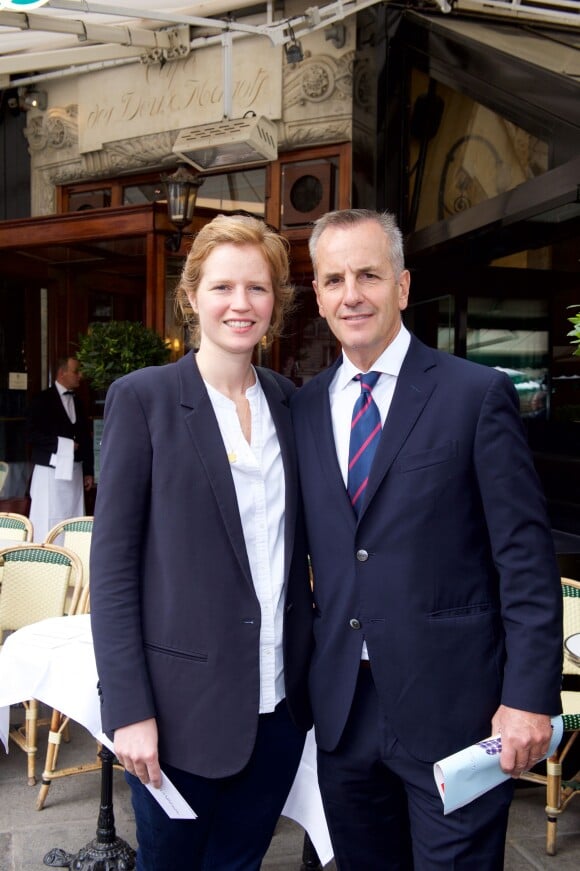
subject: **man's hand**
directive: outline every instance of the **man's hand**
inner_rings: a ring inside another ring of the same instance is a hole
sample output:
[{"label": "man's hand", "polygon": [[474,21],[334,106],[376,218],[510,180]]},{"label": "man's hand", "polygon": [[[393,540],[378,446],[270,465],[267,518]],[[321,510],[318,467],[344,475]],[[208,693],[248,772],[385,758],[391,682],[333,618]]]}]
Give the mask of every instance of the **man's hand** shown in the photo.
[{"label": "man's hand", "polygon": [[552,729],[549,716],[520,710],[501,705],[496,712],[492,720],[492,735],[501,734],[502,747],[500,762],[501,767],[504,772],[516,778],[531,768],[547,754],[552,734]]},{"label": "man's hand", "polygon": [[156,720],[152,718],[114,730],[114,751],[118,760],[130,774],[137,776],[143,784],[150,784],[158,789],[161,785],[161,772],[158,759],[158,736]]}]

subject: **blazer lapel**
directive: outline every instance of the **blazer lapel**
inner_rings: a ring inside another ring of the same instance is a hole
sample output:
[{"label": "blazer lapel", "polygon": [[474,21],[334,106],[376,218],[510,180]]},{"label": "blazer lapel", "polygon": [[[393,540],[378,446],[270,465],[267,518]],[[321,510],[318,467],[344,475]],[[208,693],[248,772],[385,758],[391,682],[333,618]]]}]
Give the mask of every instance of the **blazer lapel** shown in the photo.
[{"label": "blazer lapel", "polygon": [[205,470],[208,481],[213,491],[227,532],[245,578],[253,586],[251,574],[233,480],[215,413],[197,366],[194,353],[190,352],[177,363],[180,386],[180,403],[184,410],[186,423],[194,446]]},{"label": "blazer lapel", "polygon": [[363,516],[366,509],[402,447],[408,435],[424,408],[437,384],[437,380],[434,371],[437,365],[435,354],[412,335],[411,343],[400,372],[392,401],[373,463],[364,502],[359,518]]},{"label": "blazer lapel", "polygon": [[356,518],[346,490],[339,464],[335,446],[329,395],[329,387],[338,369],[342,363],[342,354],[334,364],[322,373],[315,381],[316,390],[312,395],[308,412],[308,419],[311,430],[311,438],[316,447],[319,460],[319,467],[327,480],[332,492],[336,492],[338,498],[334,506],[341,510],[348,522],[354,525]]}]

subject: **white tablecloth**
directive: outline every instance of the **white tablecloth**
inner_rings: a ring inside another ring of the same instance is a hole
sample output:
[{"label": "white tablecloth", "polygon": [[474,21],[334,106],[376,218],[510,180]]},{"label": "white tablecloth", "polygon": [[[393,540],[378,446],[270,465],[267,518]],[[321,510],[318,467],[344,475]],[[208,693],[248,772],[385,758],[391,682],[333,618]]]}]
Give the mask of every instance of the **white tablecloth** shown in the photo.
[{"label": "white tablecloth", "polygon": [[[9,705],[34,698],[64,713],[88,729],[97,740],[103,740],[100,717],[100,705],[97,689],[97,674],[94,656],[89,615],[52,618],[27,626],[8,636],[0,654],[0,739],[8,752]],[[315,742],[311,731],[308,736],[303,756],[295,782],[283,811],[283,815],[295,820],[307,831],[323,864],[329,863],[333,855],[317,783]]]}]

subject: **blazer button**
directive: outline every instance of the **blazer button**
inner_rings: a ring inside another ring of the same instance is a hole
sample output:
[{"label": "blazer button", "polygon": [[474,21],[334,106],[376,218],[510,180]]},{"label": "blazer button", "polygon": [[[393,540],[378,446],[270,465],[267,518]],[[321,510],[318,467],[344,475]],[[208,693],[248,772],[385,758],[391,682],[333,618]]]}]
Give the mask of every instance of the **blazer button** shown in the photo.
[{"label": "blazer button", "polygon": [[353,629],[357,630],[361,628],[361,624],[359,620],[355,618],[351,618],[349,622],[350,627]]},{"label": "blazer button", "polygon": [[356,553],[356,557],[358,561],[363,562],[367,561],[369,557],[369,555],[367,551],[363,549],[359,549]]}]

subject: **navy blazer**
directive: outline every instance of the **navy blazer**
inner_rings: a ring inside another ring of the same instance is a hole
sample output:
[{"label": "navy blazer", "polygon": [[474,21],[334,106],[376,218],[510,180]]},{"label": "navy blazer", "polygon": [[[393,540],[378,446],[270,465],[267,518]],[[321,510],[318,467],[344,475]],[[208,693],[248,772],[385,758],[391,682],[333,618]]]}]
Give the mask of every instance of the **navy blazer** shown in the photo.
[{"label": "navy blazer", "polygon": [[[160,761],[205,777],[222,777],[241,771],[252,753],[258,722],[260,609],[250,571],[233,479],[214,411],[192,352],[174,364],[139,370],[116,381],[108,390],[91,553],[91,613],[95,651],[102,695],[102,727],[109,733],[122,726],[154,716],[158,723]],[[294,387],[288,380],[266,369],[257,370],[279,437],[286,481],[284,654],[286,697],[293,720],[305,731],[312,724],[307,692],[307,672],[311,647],[312,603],[288,398]]]},{"label": "navy blazer", "polygon": [[77,421],[73,424],[68,416],[55,384],[33,398],[27,411],[26,438],[31,447],[31,460],[34,465],[49,466],[52,453],[56,453],[58,446],[58,436],[75,440],[79,446],[75,453],[75,461],[83,462],[83,475],[94,475],[94,454],[90,424],[82,403],[75,394],[73,398]]},{"label": "navy blazer", "polygon": [[349,501],[338,464],[333,436],[328,388],[341,360],[297,392],[292,405],[314,580],[315,610],[315,647],[309,683],[318,743],[324,750],[334,750],[343,730],[354,695],[362,644],[366,640],[382,711],[408,752],[430,763],[489,735],[491,719],[499,704],[552,715],[560,711],[562,640],[561,587],[544,501],[519,416],[517,396],[507,376],[495,370],[431,349],[412,337],[378,446],[358,523]]}]

